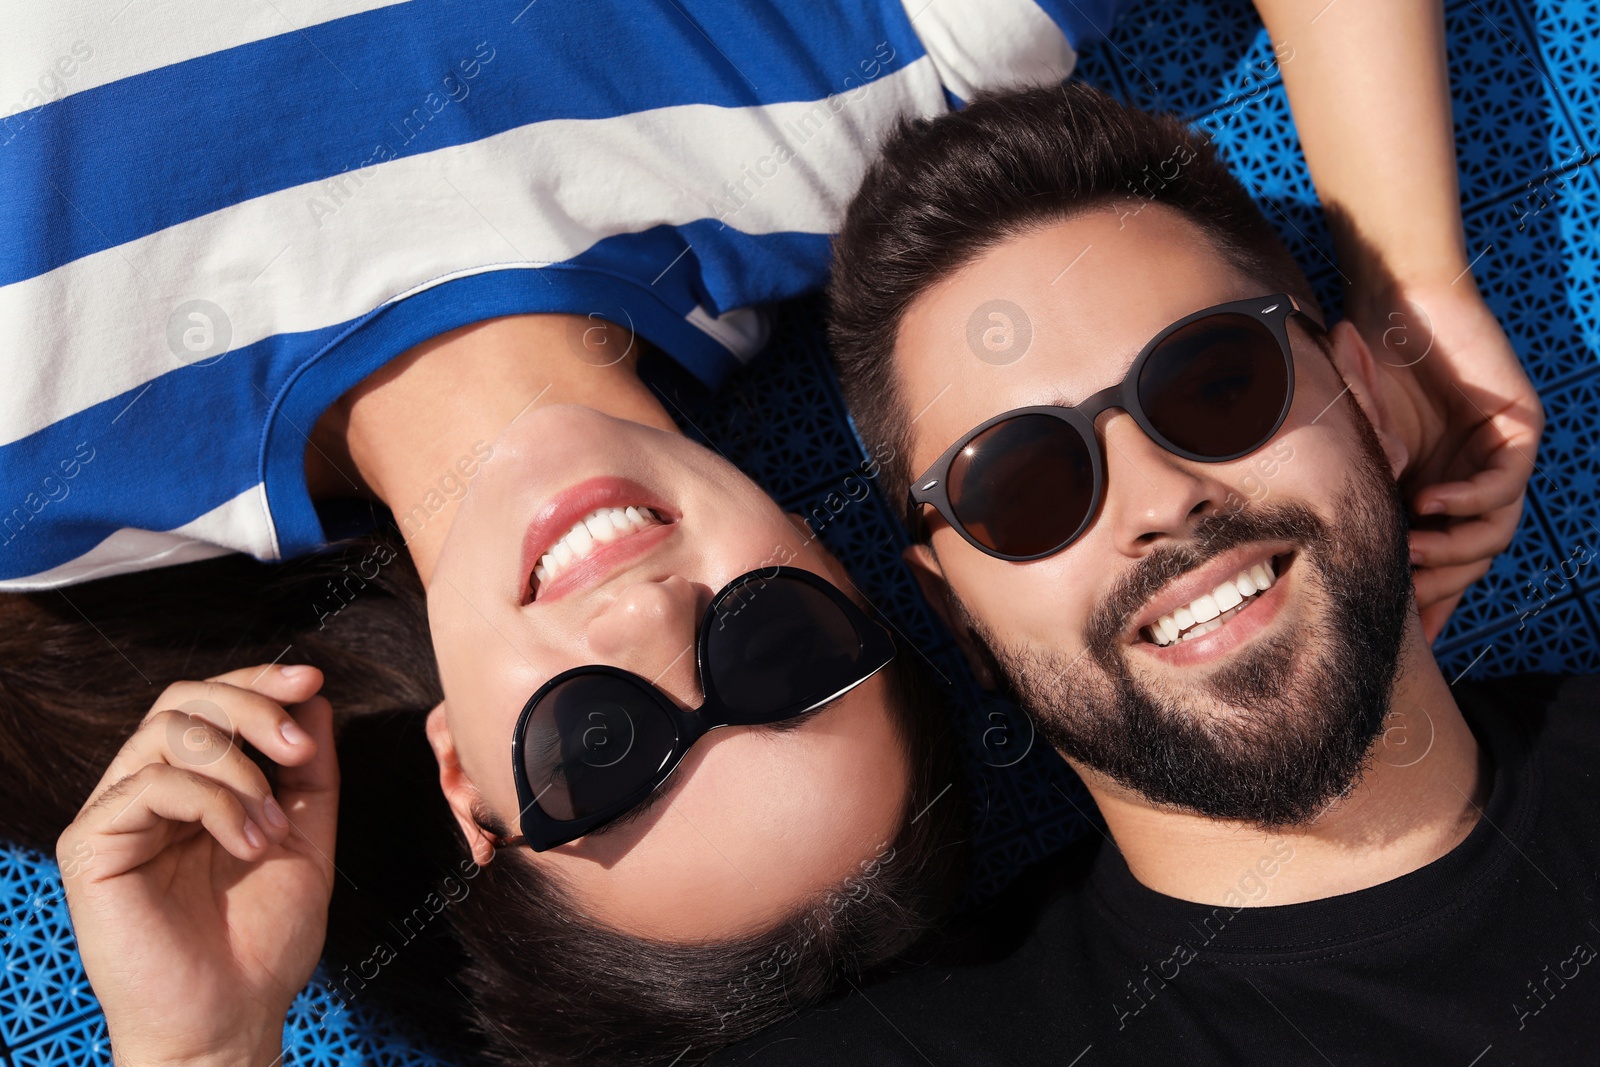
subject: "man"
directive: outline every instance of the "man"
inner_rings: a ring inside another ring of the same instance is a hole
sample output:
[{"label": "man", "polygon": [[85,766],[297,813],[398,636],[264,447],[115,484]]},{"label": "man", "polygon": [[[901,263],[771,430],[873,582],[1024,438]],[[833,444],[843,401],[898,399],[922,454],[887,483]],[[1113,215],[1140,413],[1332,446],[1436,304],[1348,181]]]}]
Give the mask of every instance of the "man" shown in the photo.
[{"label": "man", "polygon": [[1417,413],[1385,404],[1372,351],[1347,322],[1324,330],[1304,277],[1214,152],[1181,124],[1128,109],[1079,84],[982,98],[960,113],[901,128],[850,209],[836,251],[832,330],[842,380],[867,444],[896,446],[883,483],[921,534],[906,556],[986,681],[1012,691],[1091,790],[1106,826],[957,928],[932,965],[908,969],[744,1047],[729,1062],[918,1064],[1183,1062],[1540,1063],[1592,1058],[1600,939],[1593,767],[1600,750],[1594,681],[1549,679],[1451,690],[1431,655],[1413,599],[1405,515],[1394,477],[1416,445]]}]

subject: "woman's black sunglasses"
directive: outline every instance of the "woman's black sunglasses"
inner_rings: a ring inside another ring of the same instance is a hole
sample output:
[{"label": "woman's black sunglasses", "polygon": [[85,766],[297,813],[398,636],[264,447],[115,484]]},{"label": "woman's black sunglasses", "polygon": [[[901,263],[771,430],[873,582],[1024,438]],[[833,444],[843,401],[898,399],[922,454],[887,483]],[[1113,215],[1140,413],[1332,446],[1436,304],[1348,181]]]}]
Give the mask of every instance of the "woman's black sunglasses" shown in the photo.
[{"label": "woman's black sunglasses", "polygon": [[801,716],[841,696],[883,668],[896,654],[891,636],[829,582],[806,570],[776,565],[737,577],[712,599],[697,631],[697,663],[705,702],[693,712],[684,711],[659,687],[625,670],[603,665],[581,666],[559,674],[540,687],[526,703],[517,722],[513,744],[513,771],[519,804],[521,836],[495,840],[495,848],[524,843],[539,852],[575,840],[629,813],[667,781],[694,743],[716,727],[771,724]]},{"label": "woman's black sunglasses", "polygon": [[1209,307],[1170,324],[1141,350],[1123,381],[1095,394],[1076,406],[1036,406],[1010,410],[986,421],[958,440],[911,486],[908,512],[920,538],[927,537],[920,507],[930,504],[968,542],[991,556],[1010,561],[1031,561],[1060,552],[1085,532],[1099,509],[1105,490],[1105,461],[1093,424],[1101,411],[1124,409],[1151,439],[1178,456],[1197,461],[1226,463],[1263,447],[1281,427],[1294,399],[1294,360],[1286,322],[1296,315],[1316,334],[1323,328],[1299,309],[1292,297],[1281,293]]}]

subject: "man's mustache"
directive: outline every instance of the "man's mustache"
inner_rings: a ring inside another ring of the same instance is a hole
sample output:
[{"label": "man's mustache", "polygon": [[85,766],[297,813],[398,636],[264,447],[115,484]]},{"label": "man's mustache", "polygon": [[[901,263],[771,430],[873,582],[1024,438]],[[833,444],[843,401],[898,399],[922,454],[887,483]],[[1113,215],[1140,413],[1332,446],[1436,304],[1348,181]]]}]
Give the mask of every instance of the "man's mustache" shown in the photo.
[{"label": "man's mustache", "polygon": [[1086,636],[1088,650],[1106,666],[1105,659],[1115,655],[1119,638],[1134,615],[1171,582],[1203,566],[1230,550],[1252,543],[1289,542],[1299,551],[1316,550],[1328,544],[1330,536],[1326,523],[1302,503],[1286,502],[1272,505],[1251,505],[1206,517],[1197,524],[1189,541],[1159,547],[1128,570],[1091,613]]}]

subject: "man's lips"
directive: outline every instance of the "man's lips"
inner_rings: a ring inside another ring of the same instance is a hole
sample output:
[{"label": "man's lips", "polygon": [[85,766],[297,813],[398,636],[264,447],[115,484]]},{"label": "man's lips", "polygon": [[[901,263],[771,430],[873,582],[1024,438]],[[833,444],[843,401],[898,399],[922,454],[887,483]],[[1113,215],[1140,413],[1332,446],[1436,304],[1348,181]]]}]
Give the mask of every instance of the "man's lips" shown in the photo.
[{"label": "man's lips", "polygon": [[557,494],[539,508],[525,533],[517,583],[518,603],[527,603],[534,599],[529,581],[539,560],[582,519],[600,509],[634,506],[651,509],[665,521],[660,524],[604,544],[596,544],[588,555],[567,565],[557,577],[539,588],[537,600],[543,602],[590,583],[650,549],[675,531],[680,514],[662,496],[626,478],[603,476],[585,480]]},{"label": "man's lips", "polygon": [[1125,644],[1133,644],[1143,640],[1142,631],[1165,615],[1187,605],[1259,563],[1272,572],[1274,557],[1293,552],[1294,546],[1286,542],[1248,544],[1225,552],[1206,564],[1171,582],[1146,604],[1124,629],[1122,637]]}]

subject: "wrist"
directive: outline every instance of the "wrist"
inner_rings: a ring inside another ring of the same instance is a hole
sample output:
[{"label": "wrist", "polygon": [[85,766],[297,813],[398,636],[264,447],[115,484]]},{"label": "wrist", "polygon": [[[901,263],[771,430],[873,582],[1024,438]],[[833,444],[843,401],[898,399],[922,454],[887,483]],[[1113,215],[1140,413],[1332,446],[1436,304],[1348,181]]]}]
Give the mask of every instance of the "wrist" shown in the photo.
[{"label": "wrist", "polygon": [[1436,306],[1458,305],[1462,302],[1481,302],[1482,297],[1468,263],[1461,262],[1399,276],[1382,272],[1352,272],[1353,280],[1344,295],[1344,315],[1363,329],[1370,327],[1386,328],[1395,322],[1392,316],[1398,313],[1407,315]]},{"label": "wrist", "polygon": [[1420,219],[1393,220],[1383,228],[1384,240],[1374,238],[1369,217],[1365,226],[1356,222],[1356,214],[1337,202],[1325,205],[1337,262],[1349,281],[1344,296],[1346,316],[1358,322],[1381,320],[1391,305],[1410,293],[1438,294],[1460,292],[1476,295],[1476,286],[1469,271],[1474,261],[1469,258],[1460,225],[1444,225],[1431,213],[1422,211]]},{"label": "wrist", "polygon": [[174,1049],[168,1044],[163,1047],[155,1047],[142,1043],[112,1039],[112,1056],[115,1067],[274,1067],[282,1063],[282,1023],[255,1037],[237,1037],[207,1048],[188,1051]]}]

